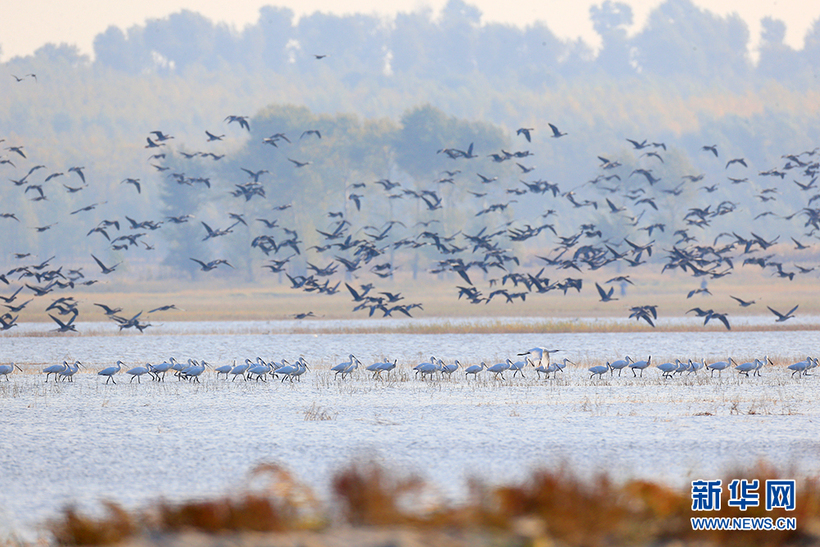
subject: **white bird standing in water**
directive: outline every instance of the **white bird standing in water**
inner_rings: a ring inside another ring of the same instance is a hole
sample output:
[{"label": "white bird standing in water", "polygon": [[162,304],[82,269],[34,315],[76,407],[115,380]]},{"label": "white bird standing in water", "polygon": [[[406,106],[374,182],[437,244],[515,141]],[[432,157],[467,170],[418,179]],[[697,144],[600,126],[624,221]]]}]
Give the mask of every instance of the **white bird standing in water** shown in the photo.
[{"label": "white bird standing in water", "polygon": [[755,359],[755,362],[746,362],[736,365],[735,370],[740,374],[744,374],[747,378],[750,372],[754,371],[758,365],[760,359]]},{"label": "white bird standing in water", "polygon": [[460,366],[459,360],[454,360],[454,364],[444,365],[443,361],[439,360],[439,364],[441,365],[441,372],[448,375],[448,377],[451,377],[452,373],[456,371]]},{"label": "white bird standing in water", "polygon": [[41,371],[46,374],[46,382],[48,381],[48,377],[52,374],[56,375],[63,370],[69,366],[65,360],[62,364],[57,364],[46,367]]},{"label": "white bird standing in water", "polygon": [[11,363],[13,364],[0,365],[0,376],[5,376],[6,380],[9,381],[8,376],[16,369],[22,372],[22,370],[17,364]]},{"label": "white bird standing in water", "polygon": [[711,371],[711,375],[713,377],[714,371],[718,371],[720,376],[722,371],[735,363],[730,356],[729,361],[721,361],[705,365],[705,367]]},{"label": "white bird standing in water", "polygon": [[651,354],[647,360],[637,361],[638,362],[633,361],[629,366],[633,372],[633,376],[638,376],[635,374],[635,370],[640,370],[641,372],[640,376],[642,377],[643,370],[649,367],[651,363]]},{"label": "white bird standing in water", "polygon": [[246,358],[244,363],[239,365],[234,366],[229,373],[234,376],[233,381],[235,381],[237,376],[243,376],[247,382],[247,377],[244,376],[248,369],[253,363],[250,359]]},{"label": "white bird standing in water", "polygon": [[629,356],[626,356],[625,359],[616,360],[609,364],[609,367],[611,375],[614,375],[614,370],[619,370],[619,377],[621,374],[623,369],[630,365],[631,359]]},{"label": "white bird standing in water", "polygon": [[523,368],[528,364],[534,365],[532,361],[529,357],[529,354],[524,361],[510,362],[510,370],[514,370],[513,379],[517,374],[521,374],[522,378],[524,377]]},{"label": "white bird standing in water", "polygon": [[236,360],[233,360],[233,363],[228,365],[223,365],[215,368],[214,371],[216,374],[217,379],[220,374],[224,374],[226,379],[227,379],[229,373],[232,371],[236,364]]},{"label": "white bird standing in water", "polygon": [[192,379],[198,383],[200,383],[199,376],[203,373],[205,369],[209,364],[203,360],[201,363],[193,359],[189,359],[190,366],[183,370],[182,373],[187,379]]},{"label": "white bird standing in water", "polygon": [[106,384],[110,381],[115,384],[117,384],[113,378],[115,374],[119,373],[124,363],[120,360],[118,360],[116,366],[108,367],[98,372],[98,375],[105,376],[107,377]]},{"label": "white bird standing in water", "polygon": [[[151,365],[149,368],[149,372],[153,377],[157,381],[164,381],[165,374],[170,370],[172,366],[171,362],[166,361],[157,365]],[[171,361],[175,360],[172,357],[170,360]]]},{"label": "white bird standing in water", "polygon": [[136,378],[138,379],[138,383],[141,383],[141,376],[150,372],[150,363],[145,366],[141,366],[135,367],[125,372],[131,375],[131,379],[129,383],[133,382],[133,379]]},{"label": "white bird standing in water", "polygon": [[793,371],[792,376],[793,378],[795,374],[802,375],[808,375],[808,369],[812,368],[813,362],[811,357],[807,357],[804,361],[797,362],[787,367],[788,369]]},{"label": "white bird standing in water", "polygon": [[357,367],[360,362],[353,354],[349,354],[349,361],[343,362],[333,366],[330,370],[336,373],[335,376],[342,374],[343,377],[350,372],[346,372],[349,368],[351,373],[353,368],[350,368],[355,362]]},{"label": "white bird standing in water", "polygon": [[477,374],[484,370],[486,368],[486,364],[482,361],[480,365],[471,365],[465,369],[465,377],[471,374],[477,379]]},{"label": "white bird standing in water", "polygon": [[513,364],[511,359],[507,358],[505,363],[498,363],[487,368],[487,371],[495,374],[495,379],[499,376],[504,380],[503,372],[510,369]]},{"label": "white bird standing in water", "polygon": [[79,360],[77,360],[71,365],[66,364],[66,367],[58,373],[60,377],[62,377],[63,381],[73,382],[73,376],[78,372],[79,368],[83,366]]},{"label": "white bird standing in water", "polygon": [[608,371],[610,370],[610,364],[608,361],[605,365],[597,365],[589,368],[588,370],[591,374],[590,379],[596,375],[600,378]]},{"label": "white bird standing in water", "polygon": [[433,356],[431,356],[430,361],[421,363],[412,368],[416,371],[415,376],[421,375],[422,379],[426,373],[431,375],[438,370],[437,359]]},{"label": "white bird standing in water", "polygon": [[665,378],[671,378],[671,375],[677,371],[681,363],[679,359],[675,359],[675,363],[668,362],[659,364],[658,363],[657,368],[662,371],[662,376]]}]

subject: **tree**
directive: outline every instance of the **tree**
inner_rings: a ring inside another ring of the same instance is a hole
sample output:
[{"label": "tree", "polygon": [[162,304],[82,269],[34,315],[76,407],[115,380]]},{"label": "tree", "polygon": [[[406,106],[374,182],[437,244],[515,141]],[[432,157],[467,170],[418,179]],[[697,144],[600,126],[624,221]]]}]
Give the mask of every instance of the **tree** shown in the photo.
[{"label": "tree", "polygon": [[780,81],[791,79],[800,66],[799,58],[796,52],[784,42],[786,31],[786,26],[784,22],[770,17],[766,17],[761,20],[762,29],[759,50],[760,56],[756,72],[762,76]]},{"label": "tree", "polygon": [[291,9],[272,6],[264,6],[259,9],[259,17],[256,25],[246,27],[242,37],[242,43],[243,57],[250,68],[264,67],[280,72],[284,67],[287,60],[286,45],[292,38],[294,13]]},{"label": "tree", "polygon": [[658,77],[683,77],[691,81],[716,81],[734,85],[747,80],[751,67],[747,49],[749,34],[747,26],[736,13],[724,18],[698,8],[689,0],[668,0],[651,12],[646,27],[633,41],[636,48],[637,68],[646,74]]},{"label": "tree", "polygon": [[596,31],[602,40],[602,46],[595,63],[607,73],[617,77],[634,73],[630,57],[631,46],[627,34],[627,29],[633,22],[633,16],[631,7],[623,3],[607,0],[600,6],[594,5],[590,7],[590,18]]},{"label": "tree", "polygon": [[[141,44],[136,44],[131,40],[127,39],[122,30],[114,26],[109,26],[105,31],[94,38],[93,45],[95,56],[95,62],[106,67],[127,72],[131,74],[138,74],[143,68],[149,64],[149,57],[145,53]],[[133,32],[132,37],[140,36],[138,32]]]}]

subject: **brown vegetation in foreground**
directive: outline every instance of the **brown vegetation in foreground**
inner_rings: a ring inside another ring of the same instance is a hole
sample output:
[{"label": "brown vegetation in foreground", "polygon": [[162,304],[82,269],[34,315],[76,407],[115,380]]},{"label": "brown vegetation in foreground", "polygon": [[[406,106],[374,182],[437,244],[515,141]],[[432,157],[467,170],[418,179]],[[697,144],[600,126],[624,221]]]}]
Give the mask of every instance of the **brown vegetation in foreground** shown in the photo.
[{"label": "brown vegetation in foreground", "polygon": [[[470,545],[570,545],[574,546],[683,544],[745,546],[820,545],[820,482],[814,480],[797,481],[796,511],[765,511],[763,506],[742,511],[723,502],[720,511],[692,512],[691,492],[676,490],[657,483],[637,480],[620,484],[603,475],[587,481],[564,469],[536,469],[522,483],[493,486],[477,480],[471,480],[469,501],[460,505],[445,506],[427,501],[430,486],[417,476],[400,476],[374,461],[355,462],[337,472],[331,481],[332,507],[322,507],[308,489],[277,465],[262,465],[252,473],[255,478],[264,477],[264,486],[248,490],[238,495],[175,504],[163,502],[154,509],[128,513],[113,503],[106,503],[107,517],[84,516],[69,507],[49,528],[60,545],[104,545],[130,541],[142,545],[168,542],[173,535],[189,532],[203,533],[200,545],[209,545],[205,535],[257,532],[276,533],[263,544],[359,545],[373,542],[362,535],[350,534],[350,529],[389,531],[387,540],[381,535],[380,544]],[[796,517],[796,531],[693,531],[689,520],[692,516],[743,517]],[[764,480],[778,478],[774,469],[761,465],[747,473],[737,474],[736,478]],[[339,530],[347,530],[347,540],[340,539]],[[407,533],[416,538],[406,541]]]}]

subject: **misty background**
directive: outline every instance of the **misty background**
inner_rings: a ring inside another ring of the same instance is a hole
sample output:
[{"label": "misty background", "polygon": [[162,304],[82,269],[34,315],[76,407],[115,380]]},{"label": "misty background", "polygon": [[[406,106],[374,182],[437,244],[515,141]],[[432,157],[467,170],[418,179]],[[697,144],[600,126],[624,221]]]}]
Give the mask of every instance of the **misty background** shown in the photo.
[{"label": "misty background", "polygon": [[[307,262],[328,262],[306,248],[323,243],[319,231],[335,225],[328,212],[342,212],[352,223],[351,231],[379,232],[390,219],[404,222],[389,235],[418,237],[416,222],[437,221],[441,235],[551,223],[559,236],[572,235],[585,223],[594,225],[613,243],[634,232],[636,225],[613,218],[603,199],[610,194],[587,182],[604,173],[600,157],[621,162],[622,193],[648,186],[642,176],[629,176],[634,169],[650,168],[665,188],[676,188],[684,176],[705,175],[701,183],[721,183],[713,194],[691,183],[678,195],[657,193],[656,208],[632,209],[643,226],[664,222],[667,229],[650,234],[660,247],[673,245],[688,209],[728,201],[745,214],[716,218],[704,242],[725,231],[754,232],[769,240],[807,237],[805,220],[754,219],[765,210],[783,217],[801,210],[808,196],[791,182],[799,176],[771,177],[760,173],[785,165],[784,156],[811,150],[820,142],[818,71],[820,20],[814,22],[800,51],[785,45],[785,23],[766,17],[756,58],[749,51],[749,29],[738,16],[720,17],[685,0],[669,0],[653,10],[643,31],[627,36],[633,17],[629,5],[608,1],[591,8],[589,16],[603,43],[597,53],[582,41],[559,40],[543,22],[523,27],[480,23],[481,12],[467,2],[451,0],[436,19],[427,8],[400,14],[391,21],[368,15],[339,16],[317,13],[297,20],[288,8],[261,8],[258,22],[239,31],[188,10],[128,28],[111,27],[95,38],[93,61],[69,44],[47,44],[30,56],[9,59],[0,82],[0,158],[13,162],[0,165],[0,213],[14,213],[19,220],[1,219],[0,257],[5,271],[18,263],[12,253],[29,253],[42,259],[56,254],[61,264],[98,272],[90,253],[107,262],[125,262],[118,274],[135,279],[196,279],[200,268],[189,257],[228,259],[236,269],[208,273],[251,281],[271,276],[260,266],[273,257],[250,245],[262,233],[283,240],[282,226],[296,231],[303,247],[288,271],[304,274]],[[97,233],[87,233],[104,219],[118,219],[128,231],[127,217],[164,223],[159,230],[145,230],[144,244],[115,250]],[[408,273],[430,269],[442,256],[430,246],[391,248],[389,256]],[[546,229],[536,237],[508,244],[526,267],[539,268],[537,256],[554,251],[557,237]],[[398,181],[405,189],[434,191],[442,207],[430,210],[421,199],[391,199],[376,180]],[[250,226],[236,225],[228,238],[205,242],[202,221],[217,229],[232,225],[228,212],[244,215]],[[258,178],[266,196],[236,196],[237,187],[251,180],[244,170],[267,171]],[[665,143],[662,162],[646,157],[625,139]],[[746,158],[748,182],[735,186],[725,180],[738,166],[724,167],[731,158]],[[37,165],[45,165],[23,182],[40,184],[47,199],[32,201],[37,194],[13,183]],[[525,180],[556,184],[562,193],[523,194]],[[452,160],[441,149],[466,149],[472,142],[477,158]],[[514,161],[496,162],[489,156],[502,150],[532,153]],[[573,207],[561,194],[599,201],[598,209]],[[175,138],[148,150],[146,139],[155,129]],[[81,186],[71,166],[83,166],[87,188],[69,193],[61,185]],[[248,116],[250,131],[225,120],[230,115]],[[755,198],[763,189],[778,188],[774,203]],[[477,212],[496,202],[509,206],[477,217]],[[454,182],[441,182],[445,170],[461,170]],[[547,123],[553,123],[568,135],[554,140]],[[256,218],[276,219],[280,228],[266,229]],[[190,222],[174,225],[169,216],[192,214]],[[531,143],[515,131],[534,127]],[[278,132],[291,142],[265,143]],[[495,184],[483,184],[475,174],[498,178]],[[717,144],[719,160],[701,148]],[[225,138],[209,143],[205,130]],[[26,159],[8,149],[23,145]],[[361,211],[349,197],[360,194]],[[93,203],[94,210],[68,214]],[[56,222],[56,226],[43,232],[34,229]],[[311,163],[299,169],[289,159]],[[139,180],[140,191],[123,180]],[[487,192],[481,199],[465,192]]]}]

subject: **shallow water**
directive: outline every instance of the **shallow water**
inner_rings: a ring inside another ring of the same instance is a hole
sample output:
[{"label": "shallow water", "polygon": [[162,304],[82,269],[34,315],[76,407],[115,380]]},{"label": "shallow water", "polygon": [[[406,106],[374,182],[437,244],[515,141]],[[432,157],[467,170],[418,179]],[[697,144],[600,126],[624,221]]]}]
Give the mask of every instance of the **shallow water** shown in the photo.
[{"label": "shallow water", "polygon": [[[403,334],[258,334],[286,330],[268,323],[169,324],[161,333],[67,337],[17,336],[0,338],[4,361],[20,362],[26,370],[0,382],[0,452],[4,461],[0,481],[0,532],[32,536],[68,502],[93,510],[101,499],[112,499],[131,507],[143,507],[161,497],[174,500],[218,494],[240,487],[250,470],[260,462],[281,462],[323,497],[333,471],[362,453],[399,468],[418,472],[439,487],[441,497],[457,500],[464,495],[464,478],[475,475],[490,481],[518,480],[535,466],[567,463],[582,473],[606,470],[618,478],[644,477],[682,486],[695,478],[716,478],[735,466],[751,467],[762,458],[800,476],[818,473],[818,389],[815,377],[792,378],[782,365],[764,369],[762,377],[744,378],[725,371],[722,379],[701,373],[665,381],[656,369],[647,369],[644,378],[619,377],[590,380],[585,368],[593,361],[653,355],[653,359],[777,355],[786,363],[815,353],[819,336],[814,331],[669,333],[417,335]],[[112,386],[94,372],[121,359],[130,367],[171,357],[204,359],[215,365],[258,356],[277,360],[304,355],[312,368],[299,383],[230,382],[206,372],[200,385],[177,381],[130,383],[123,373]],[[532,346],[556,347],[576,363],[554,380],[539,380],[530,369],[526,377],[496,381],[487,376],[469,381],[459,372],[451,379],[424,381],[414,379],[410,367],[432,355],[466,364],[500,361]],[[363,371],[342,381],[327,370],[352,352],[366,364],[386,357],[400,359],[391,380],[373,380]],[[87,365],[74,384],[44,382],[41,365],[78,359]]]}]

